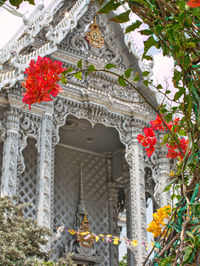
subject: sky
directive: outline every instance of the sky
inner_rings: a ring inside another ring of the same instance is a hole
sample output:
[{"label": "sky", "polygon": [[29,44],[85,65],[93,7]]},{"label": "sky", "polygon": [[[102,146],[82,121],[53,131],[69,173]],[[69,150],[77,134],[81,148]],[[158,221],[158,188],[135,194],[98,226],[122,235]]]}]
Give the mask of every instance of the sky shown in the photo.
[{"label": "sky", "polygon": [[[171,81],[172,77],[173,61],[172,59],[167,57],[163,57],[161,51],[154,49],[153,52],[154,62],[153,75],[152,77],[156,85],[157,84],[159,83],[164,84],[168,79],[169,87],[173,90],[173,86]],[[23,22],[22,18],[15,16],[11,14],[7,11],[4,8],[0,7],[0,49],[3,48],[6,44],[19,28],[23,23]],[[36,7],[31,5],[27,2],[21,4],[19,9],[17,11],[24,15],[26,19]],[[143,40],[140,34],[138,33],[134,33],[133,37],[134,41],[137,45],[139,48],[141,52],[143,48]],[[48,6],[51,1],[52,0],[35,0],[35,2],[36,6],[40,4],[44,4],[46,8],[47,5]]]}]

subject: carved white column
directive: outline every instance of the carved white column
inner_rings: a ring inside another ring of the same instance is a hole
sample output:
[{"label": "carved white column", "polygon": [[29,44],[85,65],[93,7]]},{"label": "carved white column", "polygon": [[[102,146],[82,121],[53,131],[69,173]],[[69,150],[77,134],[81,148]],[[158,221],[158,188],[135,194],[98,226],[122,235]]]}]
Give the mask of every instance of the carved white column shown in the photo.
[{"label": "carved white column", "polygon": [[51,226],[51,191],[52,193],[51,187],[52,181],[51,183],[52,173],[52,138],[53,118],[52,114],[46,112],[42,120],[42,126],[40,140],[40,151],[38,163],[39,177],[39,181],[38,190],[39,188],[38,197],[39,195],[38,204],[37,221],[39,225],[48,227],[49,229]]},{"label": "carved white column", "polygon": [[165,149],[160,149],[158,156],[158,174],[156,179],[157,183],[157,187],[155,193],[155,198],[159,205],[161,205],[158,207],[162,207],[170,204],[170,193],[169,191],[165,192],[162,192],[169,181],[170,165],[169,158],[165,157],[167,156],[167,150]]},{"label": "carved white column", "polygon": [[145,247],[144,249],[143,241],[147,242],[146,241],[147,232],[146,231],[146,208],[145,189],[144,170],[143,153],[142,146],[138,142],[136,138],[137,135],[133,135],[128,146],[126,148],[126,154],[125,156],[130,168],[130,204],[129,208],[131,209],[130,214],[131,225],[132,239],[136,239],[138,242],[137,248],[136,246],[134,254],[136,265],[138,266],[142,265],[142,264],[145,259],[147,253]]},{"label": "carved white column", "polygon": [[1,196],[8,196],[12,197],[12,196],[16,195],[17,185],[17,165],[18,149],[19,127],[19,116],[17,111],[15,110],[11,110],[7,113],[6,132],[6,136],[4,144],[3,153],[2,175],[1,192]]}]

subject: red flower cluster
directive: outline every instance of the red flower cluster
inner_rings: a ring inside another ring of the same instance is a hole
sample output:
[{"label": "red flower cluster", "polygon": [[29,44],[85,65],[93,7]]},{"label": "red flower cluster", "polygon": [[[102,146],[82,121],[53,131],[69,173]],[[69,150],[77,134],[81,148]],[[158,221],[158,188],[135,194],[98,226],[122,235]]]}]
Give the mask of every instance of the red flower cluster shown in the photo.
[{"label": "red flower cluster", "polygon": [[154,146],[157,142],[157,138],[155,137],[155,133],[153,129],[151,128],[144,128],[143,130],[145,135],[146,136],[144,136],[140,134],[137,136],[137,140],[145,147],[146,147],[145,149],[147,152],[147,156],[150,157],[153,153],[155,151],[155,147]]},{"label": "red flower cluster", "polygon": [[[159,130],[163,131],[167,129],[166,128],[163,123],[163,122],[164,119],[162,115],[163,121],[161,118],[157,113],[157,116],[155,120],[151,121],[150,120],[151,127],[155,130]],[[168,128],[171,130],[173,125],[178,125],[179,119],[180,118],[175,118],[173,122],[167,123],[165,122]]]},{"label": "red flower cluster", "polygon": [[187,5],[193,8],[198,7],[200,7],[200,0],[191,0],[187,2]]},{"label": "red flower cluster", "polygon": [[178,150],[178,146],[175,142],[173,145],[167,144],[166,145],[168,149],[168,152],[167,157],[171,158],[175,158],[180,157],[182,160],[184,156],[184,155],[186,152],[188,144],[188,140],[185,140],[185,138],[183,138],[179,140],[179,145],[182,151],[182,153]]},{"label": "red flower cluster", "polygon": [[[149,157],[153,154],[155,150],[155,146],[157,142],[157,137],[156,139],[154,130],[157,130],[164,131],[166,128],[163,123],[164,119],[162,115],[163,121],[161,118],[157,113],[157,116],[155,120],[151,121],[150,120],[151,128],[144,128],[143,130],[145,134],[145,136],[144,136],[140,134],[137,136],[137,140],[145,147],[146,147],[147,155]],[[176,143],[172,144],[166,144],[168,151],[167,157],[171,158],[175,158],[180,157],[182,160],[186,152],[188,144],[188,140],[183,139],[179,139],[179,147],[181,148],[182,152],[182,154],[179,149],[178,151],[178,146]],[[168,123],[165,122],[169,130],[171,130],[173,126],[173,131],[173,132],[177,132],[178,128],[179,118],[175,118],[172,122]]]},{"label": "red flower cluster", "polygon": [[24,103],[29,104],[29,109],[31,109],[31,105],[34,103],[39,103],[43,101],[52,101],[52,97],[56,97],[58,93],[63,91],[61,87],[57,84],[56,83],[60,81],[60,77],[58,76],[66,69],[62,67],[63,63],[58,61],[53,62],[50,58],[37,56],[39,57],[35,63],[35,60],[31,60],[30,64],[28,69],[27,67],[24,73],[28,75],[25,81],[26,82],[21,85],[26,88],[26,92],[22,94],[24,95],[23,101]]}]

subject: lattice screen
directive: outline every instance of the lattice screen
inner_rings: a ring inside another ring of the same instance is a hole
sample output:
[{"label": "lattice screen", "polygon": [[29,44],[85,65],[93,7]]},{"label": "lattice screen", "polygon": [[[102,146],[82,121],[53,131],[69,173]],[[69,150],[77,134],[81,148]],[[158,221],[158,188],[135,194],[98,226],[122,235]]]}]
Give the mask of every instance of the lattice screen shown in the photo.
[{"label": "lattice screen", "polygon": [[31,139],[28,139],[27,147],[24,149],[23,153],[25,166],[25,170],[21,176],[19,178],[19,187],[18,191],[19,199],[21,202],[26,203],[27,202],[32,204],[24,209],[24,213],[25,217],[31,217],[36,220],[36,198],[37,178],[37,150],[35,146],[36,142],[34,139],[30,138]]},{"label": "lattice screen", "polygon": [[[99,233],[108,234],[109,227],[108,214],[108,205],[107,198],[108,200],[107,189],[105,159],[102,157],[85,153],[71,149],[58,146],[56,147],[55,166],[55,222],[57,225],[63,223],[66,227],[73,228],[78,200],[80,165],[80,161],[82,157],[82,167],[84,187],[84,199],[87,207],[88,217],[92,232]],[[101,266],[109,265],[109,245],[100,241],[98,243],[98,249],[104,257],[104,261],[102,262]],[[57,242],[56,249],[62,248],[62,240]]]},{"label": "lattice screen", "polygon": [[2,173],[2,168],[3,154],[3,144],[4,143],[0,142],[0,187],[1,189],[1,185]]}]

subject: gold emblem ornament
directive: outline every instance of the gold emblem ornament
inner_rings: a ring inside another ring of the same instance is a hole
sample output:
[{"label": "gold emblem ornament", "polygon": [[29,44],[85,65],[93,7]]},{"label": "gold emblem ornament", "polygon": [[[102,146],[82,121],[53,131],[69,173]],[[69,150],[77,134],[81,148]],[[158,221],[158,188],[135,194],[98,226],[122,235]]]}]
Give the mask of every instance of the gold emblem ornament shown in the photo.
[{"label": "gold emblem ornament", "polygon": [[95,241],[95,237],[90,232],[89,222],[88,221],[86,212],[85,211],[84,220],[82,222],[80,230],[78,236],[77,234],[77,239],[83,247],[89,248],[93,246]]},{"label": "gold emblem ornament", "polygon": [[102,48],[100,47],[104,46],[105,42],[103,38],[100,30],[99,29],[98,25],[96,21],[96,16],[94,19],[94,23],[90,25],[90,29],[87,33],[85,37],[85,38],[91,46],[92,46],[96,48]]}]

